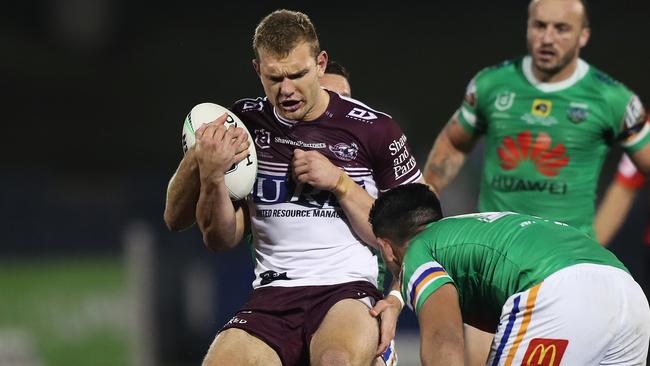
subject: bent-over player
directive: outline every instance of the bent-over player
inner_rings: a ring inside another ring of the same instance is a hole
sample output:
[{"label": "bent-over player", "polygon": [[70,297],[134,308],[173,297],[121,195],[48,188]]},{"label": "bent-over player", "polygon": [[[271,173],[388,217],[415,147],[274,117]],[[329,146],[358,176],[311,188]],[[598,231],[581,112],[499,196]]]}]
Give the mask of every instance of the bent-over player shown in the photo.
[{"label": "bent-over player", "polygon": [[398,187],[382,195],[375,203],[370,214],[370,220],[389,268],[401,278],[402,291],[406,304],[417,313],[421,335],[421,356],[423,365],[464,365],[462,322],[495,333],[487,365],[644,365],[650,339],[650,309],[645,295],[624,266],[613,254],[583,233],[563,223],[510,212],[489,212],[443,218],[437,197],[425,184],[411,184]]}]

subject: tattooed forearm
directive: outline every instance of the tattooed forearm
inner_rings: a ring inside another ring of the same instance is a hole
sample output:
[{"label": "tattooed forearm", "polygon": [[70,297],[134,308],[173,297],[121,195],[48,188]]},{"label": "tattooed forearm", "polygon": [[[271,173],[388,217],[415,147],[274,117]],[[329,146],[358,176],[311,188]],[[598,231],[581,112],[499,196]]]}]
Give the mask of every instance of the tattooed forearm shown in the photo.
[{"label": "tattooed forearm", "polygon": [[425,178],[426,182],[434,186],[437,191],[440,192],[446,188],[457,175],[464,162],[464,154],[460,153],[455,154],[447,154],[440,156],[434,161],[427,162],[425,169]]},{"label": "tattooed forearm", "polygon": [[434,187],[439,194],[457,175],[465,160],[465,153],[455,148],[448,138],[445,133],[441,133],[436,140],[435,144],[429,154],[424,171],[424,177],[426,182]]}]

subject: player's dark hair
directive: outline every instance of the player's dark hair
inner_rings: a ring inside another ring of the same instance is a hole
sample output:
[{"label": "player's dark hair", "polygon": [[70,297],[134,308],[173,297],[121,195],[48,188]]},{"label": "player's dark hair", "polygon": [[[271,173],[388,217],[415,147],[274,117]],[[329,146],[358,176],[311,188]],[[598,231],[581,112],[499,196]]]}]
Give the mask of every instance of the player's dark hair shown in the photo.
[{"label": "player's dark hair", "polygon": [[313,56],[316,57],[320,52],[320,47],[319,42],[315,28],[308,16],[304,13],[282,9],[273,12],[262,19],[256,28],[253,38],[253,47],[256,59],[259,61],[259,50],[263,49],[278,56],[285,57],[297,46],[302,42],[306,42],[310,44]]},{"label": "player's dark hair", "polygon": [[421,226],[442,219],[442,212],[439,200],[426,184],[418,183],[401,185],[386,192],[377,199],[370,210],[369,221],[376,237],[387,239],[398,245],[403,244],[415,234]]},{"label": "player's dark hair", "polygon": [[333,74],[342,76],[349,81],[350,77],[350,75],[347,69],[342,65],[336,61],[330,60],[329,60],[325,70],[326,75],[327,74]]}]

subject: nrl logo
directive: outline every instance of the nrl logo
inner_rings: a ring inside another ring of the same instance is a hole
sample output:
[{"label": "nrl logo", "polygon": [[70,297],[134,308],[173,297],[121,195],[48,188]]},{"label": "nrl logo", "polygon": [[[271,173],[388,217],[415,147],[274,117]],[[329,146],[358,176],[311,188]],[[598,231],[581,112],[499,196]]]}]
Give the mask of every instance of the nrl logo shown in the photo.
[{"label": "nrl logo", "polygon": [[513,104],[515,97],[515,93],[513,92],[505,91],[507,92],[502,92],[497,95],[494,104],[496,109],[503,112],[504,111],[508,110]]},{"label": "nrl logo", "polygon": [[264,129],[257,129],[254,131],[255,137],[254,141],[256,145],[261,149],[266,149],[270,147],[270,132],[269,132]]}]

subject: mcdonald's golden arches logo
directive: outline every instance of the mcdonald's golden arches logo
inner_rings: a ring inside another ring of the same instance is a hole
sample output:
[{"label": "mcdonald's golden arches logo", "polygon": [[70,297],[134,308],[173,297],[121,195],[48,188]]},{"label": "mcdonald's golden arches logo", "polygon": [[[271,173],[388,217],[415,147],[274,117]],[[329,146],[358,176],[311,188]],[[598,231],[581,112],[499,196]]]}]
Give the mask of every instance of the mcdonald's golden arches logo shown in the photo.
[{"label": "mcdonald's golden arches logo", "polygon": [[568,345],[569,341],[564,339],[556,339],[534,338],[530,342],[526,351],[521,366],[559,366],[564,353]]}]

